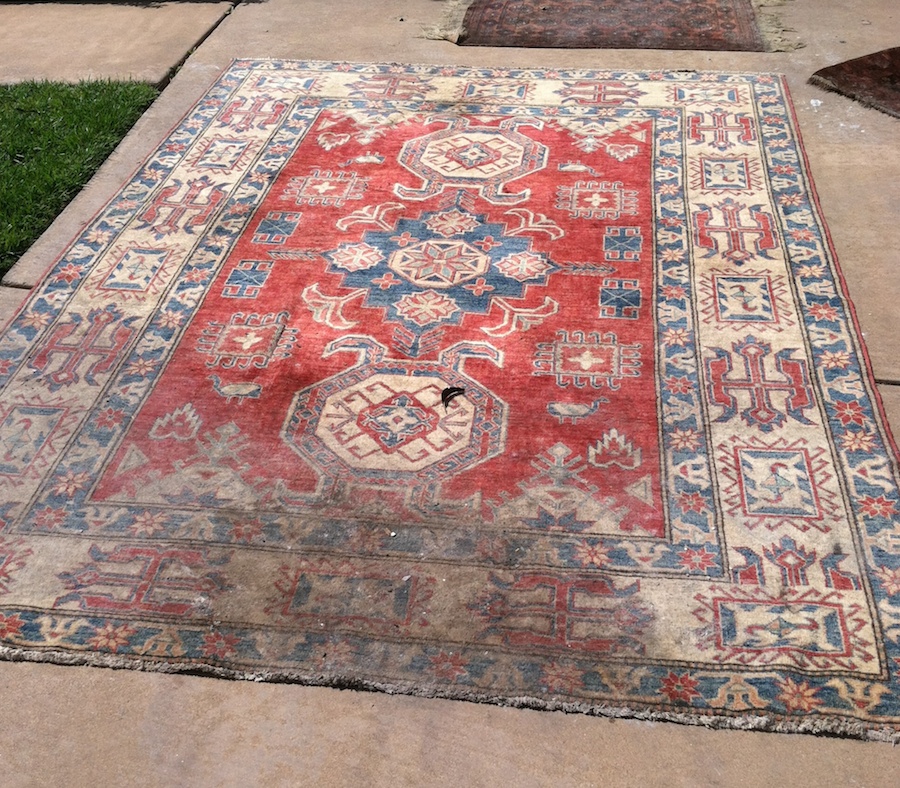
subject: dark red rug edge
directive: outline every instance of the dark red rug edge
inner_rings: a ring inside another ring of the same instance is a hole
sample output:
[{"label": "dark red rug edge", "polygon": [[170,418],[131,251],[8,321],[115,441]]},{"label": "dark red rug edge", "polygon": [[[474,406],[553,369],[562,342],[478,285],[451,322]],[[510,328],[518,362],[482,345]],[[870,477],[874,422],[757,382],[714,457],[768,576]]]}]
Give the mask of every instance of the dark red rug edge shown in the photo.
[{"label": "dark red rug edge", "polygon": [[[895,61],[900,65],[900,47],[886,49],[823,68],[817,71],[808,79],[808,83],[828,91],[842,95],[865,106],[882,112],[896,118],[900,118],[900,89],[896,90],[893,96],[873,95],[871,91],[845,84],[845,80],[850,78],[850,74],[856,66],[869,66],[876,57],[883,56],[890,59],[891,52]],[[894,74],[900,84],[900,67]],[[892,97],[896,105],[886,104]]]}]

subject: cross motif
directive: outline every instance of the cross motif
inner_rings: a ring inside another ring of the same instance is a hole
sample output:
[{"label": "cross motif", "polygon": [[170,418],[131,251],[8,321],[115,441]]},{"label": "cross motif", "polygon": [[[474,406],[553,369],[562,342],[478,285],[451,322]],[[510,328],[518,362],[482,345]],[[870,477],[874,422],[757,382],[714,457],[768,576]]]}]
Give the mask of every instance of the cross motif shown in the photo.
[{"label": "cross motif", "polygon": [[619,81],[600,82],[596,81],[584,81],[572,83],[566,83],[564,87],[555,92],[563,98],[562,104],[573,103],[581,105],[612,105],[635,104],[635,100],[645,94],[635,86]]},{"label": "cross motif", "polygon": [[426,93],[426,87],[419,77],[407,75],[379,74],[365,77],[349,85],[352,90],[351,95],[359,95],[371,99],[410,99],[423,98]]},{"label": "cross motif", "polygon": [[731,134],[736,133],[740,143],[750,143],[756,140],[756,135],[751,118],[740,114],[733,114],[735,123],[729,125],[728,120],[729,114],[723,110],[717,109],[707,114],[711,117],[711,125],[704,125],[703,122],[705,113],[688,117],[688,138],[697,143],[703,143],[707,132],[712,134],[712,146],[722,151],[734,146]]},{"label": "cross motif", "polygon": [[280,120],[287,107],[286,102],[265,96],[253,98],[249,107],[244,108],[247,100],[244,96],[231,102],[223,112],[219,119],[222,125],[234,124],[230,127],[237,131],[246,131],[254,127],[254,123],[258,123],[258,128],[263,128]]},{"label": "cross motif", "polygon": [[[204,225],[225,196],[224,186],[214,186],[208,175],[188,182],[184,196],[176,198],[177,194],[182,190],[183,184],[176,180],[169,186],[160,191],[151,204],[138,218],[150,226],[151,230],[159,236],[183,230],[191,234],[194,227]],[[201,193],[211,188],[206,201],[200,201]],[[192,211],[194,215],[179,227],[179,223]],[[160,222],[160,218],[169,210],[167,218]]]},{"label": "cross motif", "polygon": [[58,326],[30,363],[31,367],[39,371],[45,370],[53,357],[61,355],[65,357],[63,365],[48,376],[51,388],[70,385],[79,381],[78,369],[87,358],[95,358],[84,374],[85,381],[91,385],[99,385],[94,376],[111,371],[134,333],[130,325],[136,318],[123,319],[125,315],[113,305],[109,305],[104,309],[94,309],[87,316],[87,329],[80,338],[67,342],[69,338],[74,336],[83,323],[82,315],[73,315],[72,321]]},{"label": "cross motif", "polygon": [[719,422],[730,420],[737,413],[738,403],[734,392],[743,392],[750,398],[750,405],[739,414],[749,426],[757,426],[762,432],[770,432],[785,422],[785,414],[777,410],[772,398],[773,393],[783,393],[786,413],[800,423],[811,424],[802,411],[814,407],[806,360],[791,358],[794,349],[785,349],[775,353],[775,369],[783,376],[782,380],[770,378],[766,372],[765,359],[772,353],[770,345],[748,335],[744,340],[733,344],[732,349],[743,364],[745,375],[739,378],[728,377],[733,371],[733,354],[722,348],[714,348],[715,357],[706,360],[707,388],[711,404],[722,406],[724,412],[715,420]]},{"label": "cross motif", "polygon": [[[617,585],[607,579],[564,578],[541,574],[525,574],[508,585],[504,584],[484,616],[492,626],[488,631],[499,634],[505,643],[515,646],[574,648],[584,652],[606,652],[629,651],[641,648],[639,638],[634,637],[650,621],[649,612],[633,600],[628,600],[640,589],[637,581],[629,585]],[[630,633],[625,635],[615,621],[627,610],[634,624]],[[493,621],[492,613],[499,609],[505,614],[500,621]]]},{"label": "cross motif", "polygon": [[88,550],[93,562],[76,571],[59,575],[69,593],[57,599],[54,605],[58,607],[74,601],[81,609],[111,611],[144,612],[171,615],[185,615],[196,608],[198,599],[207,598],[226,587],[218,573],[206,573],[202,571],[209,563],[200,550],[120,545],[107,554],[95,545]]},{"label": "cross motif", "polygon": [[751,224],[741,224],[741,213],[748,207],[729,198],[714,206],[723,216],[720,224],[714,223],[712,209],[704,205],[700,205],[701,210],[693,214],[695,242],[698,246],[712,250],[707,257],[719,251],[719,242],[713,234],[718,233],[724,234],[727,248],[721,255],[739,266],[759,253],[763,257],[768,257],[767,250],[778,248],[778,240],[774,230],[774,221],[771,215],[761,210],[761,206],[751,206],[749,209]]}]

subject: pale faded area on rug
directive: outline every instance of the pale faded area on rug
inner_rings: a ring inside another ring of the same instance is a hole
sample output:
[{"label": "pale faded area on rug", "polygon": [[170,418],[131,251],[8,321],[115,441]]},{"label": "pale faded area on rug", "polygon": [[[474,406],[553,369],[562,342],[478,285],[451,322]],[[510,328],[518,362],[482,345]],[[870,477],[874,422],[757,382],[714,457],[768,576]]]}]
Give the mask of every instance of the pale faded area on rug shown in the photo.
[{"label": "pale faded area on rug", "polygon": [[[770,75],[471,69],[237,60],[65,253],[0,337],[0,633],[6,657],[210,672],[687,721],[890,737],[899,721],[900,554],[895,456],[810,184],[783,80]],[[440,394],[451,386],[466,391],[444,405]]]}]

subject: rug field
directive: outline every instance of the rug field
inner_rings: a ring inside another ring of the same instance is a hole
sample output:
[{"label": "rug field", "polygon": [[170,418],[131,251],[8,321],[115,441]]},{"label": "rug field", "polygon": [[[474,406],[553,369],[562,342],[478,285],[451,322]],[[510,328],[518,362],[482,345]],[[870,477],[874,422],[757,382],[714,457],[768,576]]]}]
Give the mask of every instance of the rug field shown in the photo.
[{"label": "rug field", "polygon": [[5,658],[213,673],[724,726],[895,738],[900,721],[900,539],[896,456],[810,182],[784,80],[774,75],[473,69],[237,60],[62,255],[0,337],[0,637]]}]

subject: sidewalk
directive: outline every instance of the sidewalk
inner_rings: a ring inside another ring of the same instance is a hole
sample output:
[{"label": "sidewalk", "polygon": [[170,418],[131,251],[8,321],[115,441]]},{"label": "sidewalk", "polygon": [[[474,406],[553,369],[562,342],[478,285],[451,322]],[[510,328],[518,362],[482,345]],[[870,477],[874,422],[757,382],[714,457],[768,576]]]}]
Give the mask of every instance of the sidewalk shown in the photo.
[{"label": "sidewalk", "polygon": [[[312,688],[31,664],[0,663],[0,678],[11,713],[0,718],[0,754],[13,785],[55,781],[67,785],[111,784],[140,776],[146,785],[350,784],[669,785],[893,785],[896,754],[889,746],[812,737],[757,734],[504,709],[499,707]],[[794,0],[780,10],[786,26],[806,47],[787,53],[481,49],[425,39],[421,28],[438,21],[443,5],[432,0],[376,0],[338,3],[315,0],[271,0],[263,2],[226,3],[165,3],[158,6],[0,5],[0,81],[31,77],[133,76],[158,82],[206,35],[156,102],[87,187],[6,277],[0,290],[0,315],[6,317],[88,219],[105,203],[235,56],[509,66],[776,71],[788,76],[812,172],[895,432],[900,436],[900,354],[896,349],[900,232],[900,127],[896,120],[804,83],[817,68],[896,44],[900,15],[893,0]]]}]

